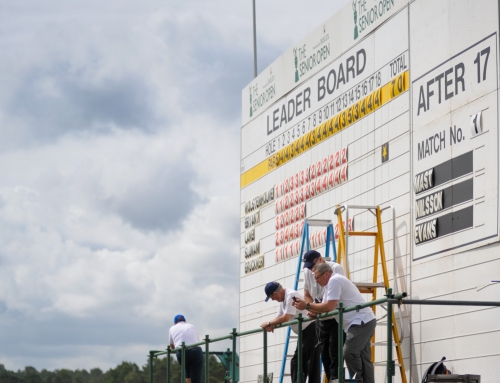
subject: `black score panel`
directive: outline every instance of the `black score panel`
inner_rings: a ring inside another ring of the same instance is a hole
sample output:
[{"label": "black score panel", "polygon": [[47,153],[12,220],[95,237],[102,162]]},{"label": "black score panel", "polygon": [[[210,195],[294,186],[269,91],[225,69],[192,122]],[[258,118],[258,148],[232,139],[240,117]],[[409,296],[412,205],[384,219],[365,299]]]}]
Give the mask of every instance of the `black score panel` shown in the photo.
[{"label": "black score panel", "polygon": [[434,167],[435,173],[435,186],[438,186],[452,180],[463,176],[469,174],[473,172],[473,151],[470,151]]},{"label": "black score panel", "polygon": [[431,215],[448,209],[456,205],[473,200],[473,177],[464,181],[440,190],[434,192],[424,197],[417,199],[415,205],[416,219],[420,220]]},{"label": "black score panel", "polygon": [[438,218],[438,237],[444,236],[449,234],[470,228],[473,226],[473,205],[455,212],[449,213]]},{"label": "black score panel", "polygon": [[473,227],[473,205],[460,210],[449,213],[429,221],[421,223],[415,226],[415,242],[417,246],[428,241],[438,238]]},{"label": "black score panel", "polygon": [[414,191],[416,195],[426,191],[455,179],[462,177],[473,172],[473,151],[468,152],[444,162],[416,175],[414,179]]}]

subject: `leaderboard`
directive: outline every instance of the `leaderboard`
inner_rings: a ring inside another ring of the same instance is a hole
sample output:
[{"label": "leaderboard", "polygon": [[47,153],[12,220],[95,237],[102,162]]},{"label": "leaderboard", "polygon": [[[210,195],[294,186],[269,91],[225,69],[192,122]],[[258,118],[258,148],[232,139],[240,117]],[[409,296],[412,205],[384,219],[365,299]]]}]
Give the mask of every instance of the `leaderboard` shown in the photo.
[{"label": "leaderboard", "polygon": [[466,250],[498,239],[498,95],[497,34],[493,33],[458,52],[444,62],[438,63],[429,62],[429,70],[412,81],[411,90],[412,94],[413,152],[414,251],[413,259],[418,260],[442,254]]}]

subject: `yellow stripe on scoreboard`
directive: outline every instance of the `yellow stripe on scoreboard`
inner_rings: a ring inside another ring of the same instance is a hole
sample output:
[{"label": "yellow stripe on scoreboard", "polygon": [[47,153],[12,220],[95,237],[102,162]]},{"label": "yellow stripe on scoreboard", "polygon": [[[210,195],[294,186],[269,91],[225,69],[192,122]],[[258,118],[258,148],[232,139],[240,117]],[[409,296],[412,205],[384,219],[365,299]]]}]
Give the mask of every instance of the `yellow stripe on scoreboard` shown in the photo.
[{"label": "yellow stripe on scoreboard", "polygon": [[409,88],[409,71],[406,71],[383,86],[318,126],[303,136],[283,148],[265,160],[242,174],[240,180],[240,187],[243,188],[306,151],[328,138],[334,135],[363,118],[401,94]]}]

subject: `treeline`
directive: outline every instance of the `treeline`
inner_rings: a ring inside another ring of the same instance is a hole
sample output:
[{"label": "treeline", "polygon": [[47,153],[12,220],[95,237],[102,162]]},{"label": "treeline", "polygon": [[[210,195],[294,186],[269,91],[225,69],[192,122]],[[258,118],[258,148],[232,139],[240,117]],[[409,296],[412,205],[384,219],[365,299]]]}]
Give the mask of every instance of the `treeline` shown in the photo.
[{"label": "treeline", "polygon": [[[98,368],[94,368],[89,371],[82,369],[78,369],[74,371],[67,369],[63,369],[51,371],[44,369],[39,371],[32,367],[26,367],[24,370],[12,371],[7,370],[3,364],[0,364],[0,383],[149,383],[149,369],[147,364],[139,368],[137,364],[128,362],[123,362],[115,368],[112,368],[105,372]],[[215,356],[211,355],[209,365],[209,383],[224,383],[224,379],[226,371],[223,365],[217,360]],[[166,383],[166,357],[162,359],[154,359],[154,364],[153,383]],[[171,369],[171,383],[180,383],[180,366],[176,360],[172,356]],[[204,372],[201,381],[205,383]]]}]

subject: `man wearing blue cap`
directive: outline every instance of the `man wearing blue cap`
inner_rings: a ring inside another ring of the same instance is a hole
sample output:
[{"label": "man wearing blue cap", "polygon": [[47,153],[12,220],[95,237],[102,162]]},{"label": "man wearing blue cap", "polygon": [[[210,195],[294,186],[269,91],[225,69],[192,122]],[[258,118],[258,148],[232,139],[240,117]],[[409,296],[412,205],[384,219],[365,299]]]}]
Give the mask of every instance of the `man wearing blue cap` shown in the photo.
[{"label": "man wearing blue cap", "polygon": [[[275,325],[290,321],[298,317],[299,312],[304,318],[307,314],[307,310],[297,310],[292,304],[294,299],[303,299],[302,295],[294,290],[284,288],[277,282],[270,282],[265,285],[266,302],[271,299],[280,303],[276,318],[261,324],[262,328],[269,332],[273,332]],[[302,365],[303,376],[302,383],[308,377],[308,383],[320,383],[320,365],[319,360],[320,350],[315,332],[316,326],[315,322],[304,322],[302,328],[302,355],[303,367]],[[291,361],[291,378],[293,383],[297,383],[298,357],[296,349]],[[291,328],[294,333],[298,333],[298,325],[292,325]]]},{"label": "man wearing blue cap", "polygon": [[[199,338],[195,328],[193,325],[186,323],[186,319],[183,315],[179,314],[174,317],[174,326],[171,327],[169,331],[169,340],[171,349],[182,347],[182,341],[186,346],[199,342]],[[201,347],[194,347],[185,350],[185,371],[186,383],[201,383],[202,370],[203,366],[203,353]],[[180,365],[182,363],[181,356],[181,352],[177,350],[176,357]]]},{"label": "man wearing blue cap", "polygon": [[[318,324],[322,350],[321,356],[325,372],[329,381],[337,379],[338,375],[338,324],[335,318],[322,319]],[[321,302],[324,292],[324,287],[320,286],[316,281],[312,270],[315,265],[326,264],[330,266],[334,274],[339,274],[345,276],[343,267],[337,263],[325,260],[320,253],[314,250],[310,250],[304,254],[304,300],[306,303]]]}]

